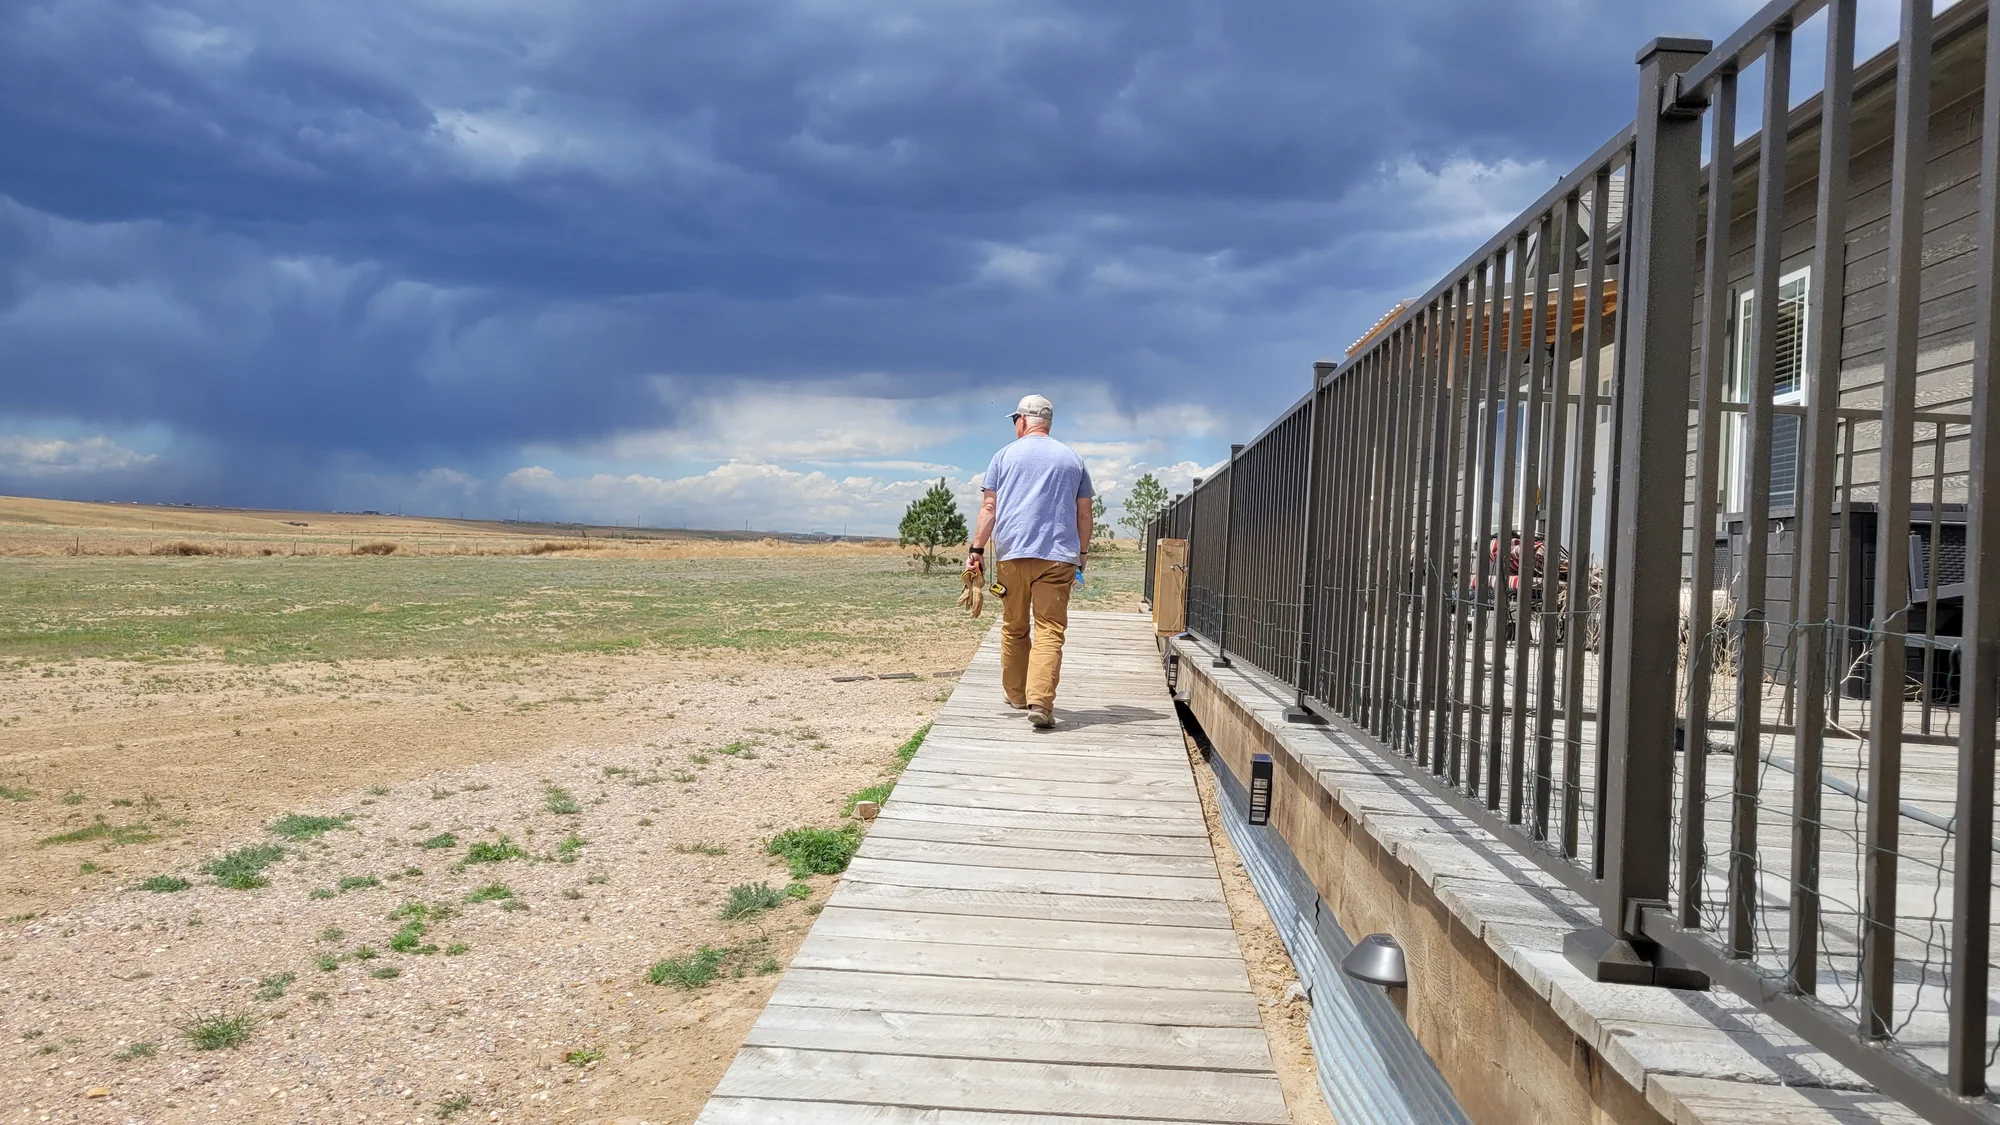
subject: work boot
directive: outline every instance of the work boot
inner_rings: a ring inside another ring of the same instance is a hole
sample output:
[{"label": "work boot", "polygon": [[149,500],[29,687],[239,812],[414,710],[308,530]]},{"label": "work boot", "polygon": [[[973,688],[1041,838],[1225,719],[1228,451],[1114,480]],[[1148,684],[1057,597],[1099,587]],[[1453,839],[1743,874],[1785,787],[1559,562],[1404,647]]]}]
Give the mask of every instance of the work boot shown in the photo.
[{"label": "work boot", "polygon": [[1012,700],[1005,700],[1005,705],[1011,709],[1020,710],[1025,710],[1030,706],[1024,701],[1017,702]]},{"label": "work boot", "polygon": [[1031,726],[1044,729],[1053,727],[1056,723],[1051,707],[1035,706],[1030,706],[1028,718]]}]

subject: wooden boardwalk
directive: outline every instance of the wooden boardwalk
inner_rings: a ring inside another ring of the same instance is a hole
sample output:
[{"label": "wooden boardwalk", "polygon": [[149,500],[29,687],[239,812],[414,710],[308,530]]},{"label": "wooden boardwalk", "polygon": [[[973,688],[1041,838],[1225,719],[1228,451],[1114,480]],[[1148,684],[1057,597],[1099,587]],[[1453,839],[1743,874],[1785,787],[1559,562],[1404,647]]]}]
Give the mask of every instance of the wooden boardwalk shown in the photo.
[{"label": "wooden boardwalk", "polygon": [[1149,620],[1136,615],[1076,613],[1068,633],[1057,729],[1037,732],[1000,697],[997,632],[989,634],[701,1116],[697,1125],[869,1124],[1038,1125],[1060,1121],[1286,1123],[1287,1113],[1223,896],[1177,720],[1165,689]]}]

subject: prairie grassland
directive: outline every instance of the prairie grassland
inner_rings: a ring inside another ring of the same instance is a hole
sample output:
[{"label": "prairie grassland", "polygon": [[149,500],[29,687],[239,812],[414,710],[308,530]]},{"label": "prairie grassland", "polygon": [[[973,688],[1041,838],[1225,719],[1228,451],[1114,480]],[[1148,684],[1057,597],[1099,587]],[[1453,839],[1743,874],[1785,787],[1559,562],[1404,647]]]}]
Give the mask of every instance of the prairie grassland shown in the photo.
[{"label": "prairie grassland", "polygon": [[[108,1086],[120,1114],[152,1120],[336,1121],[465,1110],[483,1118],[692,1120],[836,876],[797,881],[765,845],[788,829],[840,827],[852,796],[890,784],[903,740],[928,720],[990,623],[953,609],[956,574],[917,575],[900,552],[780,547],[762,557],[687,557],[655,545],[537,555],[486,550],[504,536],[466,536],[457,553],[135,555],[34,553],[0,556],[0,992],[29,1000],[0,1008],[0,1040],[37,1044],[1,1069],[0,1094],[32,1119],[72,1119],[81,1088]],[[1140,556],[1130,549],[1094,564],[1081,608],[1135,608]],[[645,983],[651,967],[705,950],[725,953],[714,981],[685,989]],[[189,1028],[193,1018],[243,1022],[244,1038],[210,1050]],[[236,532],[175,525],[126,532],[209,542]],[[768,887],[756,910],[725,918],[736,887]],[[910,678],[832,682],[855,672],[914,673]]]}]

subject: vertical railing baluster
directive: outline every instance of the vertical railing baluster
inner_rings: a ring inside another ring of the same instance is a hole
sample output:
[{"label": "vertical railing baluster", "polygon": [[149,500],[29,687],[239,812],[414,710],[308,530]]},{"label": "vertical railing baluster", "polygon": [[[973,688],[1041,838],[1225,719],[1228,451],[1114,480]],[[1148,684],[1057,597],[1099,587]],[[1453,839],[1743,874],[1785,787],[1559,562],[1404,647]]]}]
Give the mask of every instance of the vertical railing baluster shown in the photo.
[{"label": "vertical railing baluster", "polygon": [[1533,301],[1527,316],[1526,382],[1520,415],[1525,436],[1518,460],[1519,483],[1516,525],[1520,544],[1516,562],[1512,699],[1509,728],[1512,753],[1509,770],[1508,821],[1517,825],[1523,822],[1527,766],[1534,749],[1528,741],[1527,713],[1532,679],[1529,673],[1537,608],[1535,550],[1539,535],[1544,388],[1550,365],[1544,339],[1550,323],[1547,308],[1553,251],[1553,211],[1538,220],[1538,247],[1531,292],[1520,299]]},{"label": "vertical railing baluster", "polygon": [[1517,455],[1520,427],[1517,411],[1522,362],[1520,350],[1527,324],[1527,231],[1518,232],[1511,257],[1509,314],[1504,320],[1507,336],[1504,358],[1495,472],[1499,479],[1496,500],[1494,544],[1494,639],[1492,657],[1493,677],[1488,716],[1487,807],[1494,810],[1501,808],[1503,771],[1507,780],[1512,822],[1518,822],[1520,746],[1508,742],[1507,691],[1510,668],[1508,645],[1514,619],[1510,605],[1510,568],[1513,564],[1511,537],[1517,481]]},{"label": "vertical railing baluster", "polygon": [[1875,582],[1875,606],[1865,847],[1859,1030],[1866,1037],[1887,1037],[1893,1026],[1900,796],[1901,792],[1905,607],[1909,594],[1907,566],[1915,407],[1921,297],[1920,283],[1931,76],[1931,0],[1902,0],[1888,229],[1889,237]]},{"label": "vertical railing baluster", "polygon": [[1245,447],[1242,443],[1232,443],[1228,463],[1223,471],[1227,478],[1223,487],[1223,548],[1221,578],[1218,600],[1219,607],[1214,639],[1216,650],[1211,666],[1219,668],[1232,667],[1229,632],[1230,626],[1230,578],[1236,525],[1237,489],[1237,462]]},{"label": "vertical railing baluster", "polygon": [[1855,0],[1831,0],[1826,10],[1825,90],[1822,99],[1815,252],[1809,280],[1807,318],[1806,414],[1799,437],[1803,462],[1798,478],[1798,582],[1793,615],[1798,635],[1798,703],[1794,715],[1795,753],[1788,982],[1798,994],[1816,992],[1819,960],[1822,787],[1818,782],[1822,772],[1832,631],[1825,626],[1830,568],[1834,567],[1832,530],[1844,301],[1848,200],[1852,139]]},{"label": "vertical railing baluster", "polygon": [[1574,294],[1576,281],[1574,233],[1578,225],[1579,199],[1574,191],[1562,201],[1553,314],[1554,352],[1549,364],[1550,378],[1548,414],[1551,428],[1544,478],[1549,482],[1543,522],[1537,624],[1539,634],[1534,731],[1535,785],[1533,796],[1533,839],[1545,840],[1550,836],[1554,770],[1555,682],[1559,651],[1576,640],[1564,629],[1556,591],[1560,582],[1565,598],[1573,587],[1573,572],[1559,569],[1566,516],[1566,493],[1572,351]]},{"label": "vertical railing baluster", "polygon": [[1326,384],[1337,365],[1324,361],[1313,364],[1312,387],[1306,417],[1305,508],[1300,547],[1299,605],[1297,609],[1293,683],[1295,698],[1293,706],[1284,713],[1287,721],[1307,723],[1319,721],[1318,715],[1307,708],[1306,701],[1311,694],[1311,669],[1319,631],[1313,615],[1320,598],[1317,588],[1321,557],[1318,540],[1323,506],[1327,492],[1320,479],[1326,463],[1321,459],[1328,392]]},{"label": "vertical railing baluster", "polygon": [[1454,778],[1458,744],[1459,678],[1463,628],[1462,606],[1458,595],[1464,569],[1459,561],[1465,536],[1464,513],[1460,500],[1465,461],[1462,456],[1470,378],[1469,357],[1476,327],[1469,280],[1461,276],[1453,291],[1452,339],[1447,352],[1448,407],[1442,450],[1444,469],[1439,478],[1433,510],[1438,511],[1439,535],[1434,582],[1437,592],[1438,617],[1434,643],[1439,700],[1434,773]]},{"label": "vertical railing baluster", "polygon": [[1695,428],[1695,477],[1692,500],[1684,716],[1677,917],[1683,927],[1700,927],[1706,860],[1706,768],[1712,665],[1710,626],[1713,619],[1714,558],[1719,457],[1724,422],[1719,408],[1728,382],[1731,306],[1729,281],[1738,77],[1732,72],[1718,76],[1709,112],[1710,146],[1703,282],[1702,343]]},{"label": "vertical railing baluster", "polygon": [[2000,352],[2000,201],[2000,21],[1989,18],[1986,30],[1984,113],[1981,136],[1976,298],[1966,505],[1967,543],[1961,649],[1958,757],[1954,811],[1957,831],[1952,843],[1953,877],[1946,1066],[1949,1089],[1963,1097],[1986,1095],[1991,939],[1992,856],[1989,845],[1994,826],[1996,700],[2000,700],[2000,443],[2000,395],[1993,386]]},{"label": "vertical railing baluster", "polygon": [[1764,114],[1759,153],[1752,319],[1746,452],[1742,475],[1745,485],[1745,547],[1735,615],[1735,728],[1728,883],[1728,936],[1724,947],[1734,957],[1749,957],[1753,951],[1759,888],[1757,856],[1765,654],[1769,519],[1772,462],[1773,402],[1780,316],[1779,287],[1784,252],[1782,247],[1790,93],[1790,28],[1782,24],[1773,30],[1765,55]]},{"label": "vertical railing baluster", "polygon": [[[1605,299],[1611,168],[1601,169],[1592,184],[1592,213],[1586,283],[1578,414],[1578,446],[1570,546],[1571,582],[1568,629],[1572,639],[1565,651],[1564,688],[1564,746],[1563,853],[1572,859],[1578,855],[1580,839],[1581,785],[1588,624],[1590,604],[1598,431],[1599,392]],[[1602,676],[1603,653],[1597,661]]]},{"label": "vertical railing baluster", "polygon": [[1440,322],[1430,375],[1431,422],[1428,481],[1423,519],[1423,595],[1420,679],[1420,728],[1417,736],[1421,762],[1435,774],[1441,769],[1440,658],[1444,640],[1442,575],[1449,546],[1446,511],[1449,483],[1453,396],[1451,382],[1460,330],[1460,310],[1449,287],[1439,298]]},{"label": "vertical railing baluster", "polygon": [[1488,587],[1498,561],[1488,547],[1495,496],[1494,472],[1497,466],[1495,442],[1499,404],[1498,395],[1506,320],[1502,314],[1505,295],[1504,273],[1508,252],[1504,247],[1491,258],[1488,299],[1485,310],[1485,348],[1477,426],[1477,486],[1474,501],[1475,522],[1473,583],[1467,595],[1473,598],[1468,729],[1468,791],[1477,794],[1487,788],[1482,766],[1498,751],[1488,737],[1485,707],[1487,698],[1487,638],[1492,622],[1487,603]]}]

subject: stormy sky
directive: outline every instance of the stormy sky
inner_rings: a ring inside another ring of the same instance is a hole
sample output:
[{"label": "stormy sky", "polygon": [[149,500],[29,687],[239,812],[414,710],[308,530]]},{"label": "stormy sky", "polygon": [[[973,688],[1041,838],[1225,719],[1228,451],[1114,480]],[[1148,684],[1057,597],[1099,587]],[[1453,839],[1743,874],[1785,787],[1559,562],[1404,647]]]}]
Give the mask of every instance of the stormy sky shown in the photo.
[{"label": "stormy sky", "polygon": [[[1114,505],[1138,473],[1157,470],[1176,489],[1300,394],[1314,359],[1335,357],[1397,298],[1420,292],[1633,115],[1636,48],[1657,33],[1722,37],[1759,0],[345,0],[0,0],[0,493],[801,530],[882,532],[931,478],[970,490],[1022,393],[1046,393]],[[1864,0],[1864,41],[1887,42],[1894,16]]]}]

